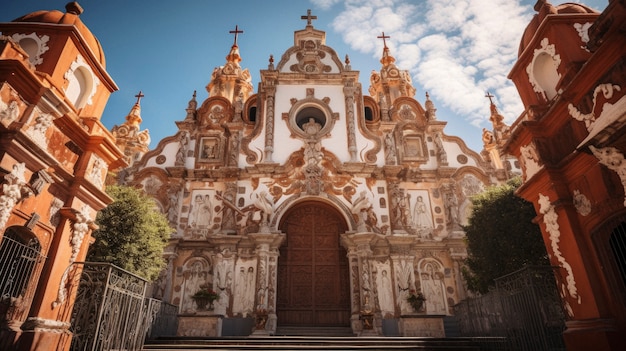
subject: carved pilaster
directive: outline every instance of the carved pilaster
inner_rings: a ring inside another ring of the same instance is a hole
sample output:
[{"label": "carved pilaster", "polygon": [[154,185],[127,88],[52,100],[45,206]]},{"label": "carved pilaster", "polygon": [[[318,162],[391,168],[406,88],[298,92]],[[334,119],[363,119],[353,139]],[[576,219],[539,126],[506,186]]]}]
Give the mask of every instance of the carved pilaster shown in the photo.
[{"label": "carved pilaster", "polygon": [[256,246],[257,262],[256,296],[255,315],[261,318],[257,320],[257,329],[256,333],[260,332],[269,333],[275,332],[276,326],[276,293],[277,283],[276,279],[277,273],[277,267],[278,249],[285,239],[285,234],[275,234],[255,233],[247,235],[254,241]]},{"label": "carved pilaster", "polygon": [[273,151],[274,147],[274,130],[275,108],[275,89],[273,86],[271,89],[267,89],[266,102],[266,114],[265,137],[265,157],[264,162],[272,162]]},{"label": "carved pilaster", "polygon": [[357,162],[357,152],[355,132],[356,127],[355,118],[355,110],[354,87],[349,87],[344,87],[345,100],[346,118],[348,130],[347,129],[348,145],[348,150],[350,154],[350,162]]}]

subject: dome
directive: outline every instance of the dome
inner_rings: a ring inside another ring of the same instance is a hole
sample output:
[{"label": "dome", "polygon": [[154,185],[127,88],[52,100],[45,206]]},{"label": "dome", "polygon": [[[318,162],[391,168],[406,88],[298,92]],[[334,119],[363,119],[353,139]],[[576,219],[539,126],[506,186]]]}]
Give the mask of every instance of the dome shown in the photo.
[{"label": "dome", "polygon": [[96,58],[103,67],[105,67],[105,57],[100,43],[97,39],[79,18],[79,16],[83,11],[82,7],[76,2],[70,2],[65,7],[67,12],[66,13],[56,10],[44,10],[36,11],[13,20],[12,22],[22,22],[43,23],[67,25],[74,25],[94,54]]},{"label": "dome", "polygon": [[521,55],[532,39],[540,25],[546,17],[548,15],[575,14],[588,14],[598,13],[597,11],[585,5],[577,3],[566,3],[555,6],[544,0],[545,1],[538,1],[534,9],[538,12],[532,19],[526,28],[522,36],[518,52],[518,57]]}]

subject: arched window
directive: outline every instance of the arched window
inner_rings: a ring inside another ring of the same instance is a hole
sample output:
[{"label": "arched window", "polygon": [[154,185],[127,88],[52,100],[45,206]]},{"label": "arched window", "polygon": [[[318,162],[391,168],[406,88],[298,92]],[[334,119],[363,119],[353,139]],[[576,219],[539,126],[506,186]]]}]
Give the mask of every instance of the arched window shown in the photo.
[{"label": "arched window", "polygon": [[36,237],[28,230],[22,227],[11,227],[6,230],[5,234],[0,243],[0,302],[10,301],[10,299],[21,297],[24,298],[36,265],[42,257],[40,244]]},{"label": "arched window", "polygon": [[77,110],[92,103],[92,98],[95,94],[97,85],[99,84],[99,81],[87,64],[84,61],[80,55],[72,64],[70,68],[65,74],[65,78],[68,82],[68,85],[65,91],[66,98],[67,97]]}]

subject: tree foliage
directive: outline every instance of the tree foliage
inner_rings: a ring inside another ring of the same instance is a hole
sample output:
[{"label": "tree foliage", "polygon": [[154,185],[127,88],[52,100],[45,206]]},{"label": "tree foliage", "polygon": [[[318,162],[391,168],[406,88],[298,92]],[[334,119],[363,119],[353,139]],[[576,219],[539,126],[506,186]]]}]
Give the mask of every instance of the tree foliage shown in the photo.
[{"label": "tree foliage", "polygon": [[472,200],[473,210],[465,229],[468,247],[468,256],[463,274],[468,284],[468,289],[475,292],[486,293],[494,284],[494,279],[516,271],[528,265],[545,265],[549,264],[547,253],[542,237],[540,227],[532,221],[536,214],[532,204],[513,194],[521,182],[518,178],[504,185],[490,187],[484,192],[475,196]]},{"label": "tree foliage", "polygon": [[158,209],[153,199],[133,187],[112,185],[107,187],[106,191],[115,201],[97,214],[96,222],[99,227],[94,233],[95,241],[90,247],[87,256],[87,261],[98,262],[108,262],[152,281],[156,279],[159,273],[165,264],[162,254],[172,231],[167,219]]}]

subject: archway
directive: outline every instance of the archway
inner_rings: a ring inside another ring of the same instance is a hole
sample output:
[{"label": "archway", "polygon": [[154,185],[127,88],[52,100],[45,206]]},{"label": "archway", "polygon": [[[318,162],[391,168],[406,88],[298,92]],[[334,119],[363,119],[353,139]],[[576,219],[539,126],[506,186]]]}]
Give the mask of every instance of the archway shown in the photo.
[{"label": "archway", "polygon": [[280,249],[280,257],[278,261],[277,312],[278,324],[282,326],[350,326],[350,300],[349,267],[345,249],[340,245],[340,235],[347,230],[347,224],[341,214],[330,205],[314,201],[308,201],[296,205],[284,215],[279,227],[282,232],[286,234],[286,241]]}]

